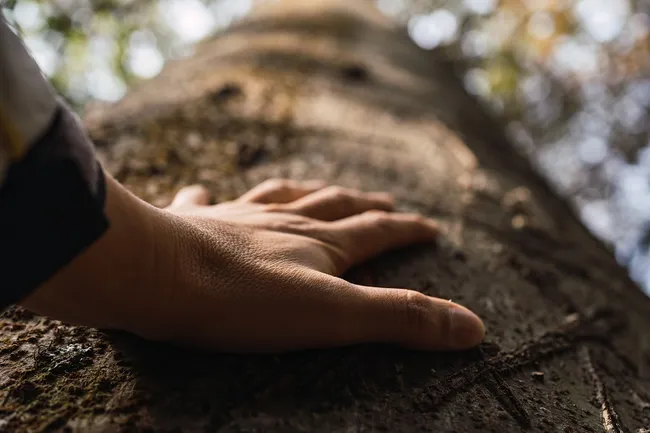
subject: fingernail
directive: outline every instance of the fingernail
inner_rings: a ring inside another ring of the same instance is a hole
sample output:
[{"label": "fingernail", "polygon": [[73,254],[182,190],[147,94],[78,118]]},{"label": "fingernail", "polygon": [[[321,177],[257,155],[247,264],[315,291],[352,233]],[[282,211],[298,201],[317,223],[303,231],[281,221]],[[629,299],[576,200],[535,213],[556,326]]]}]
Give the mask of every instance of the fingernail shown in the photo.
[{"label": "fingernail", "polygon": [[464,307],[455,305],[451,311],[451,326],[449,339],[450,345],[454,349],[467,349],[475,346],[482,342],[485,336],[485,328],[481,319],[475,314]]}]

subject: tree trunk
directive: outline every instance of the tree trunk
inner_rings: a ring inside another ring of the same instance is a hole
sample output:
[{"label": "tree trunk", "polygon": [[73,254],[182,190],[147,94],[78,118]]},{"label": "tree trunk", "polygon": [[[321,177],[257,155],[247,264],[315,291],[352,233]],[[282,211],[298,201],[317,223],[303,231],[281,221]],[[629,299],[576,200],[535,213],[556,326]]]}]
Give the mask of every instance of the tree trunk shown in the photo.
[{"label": "tree trunk", "polygon": [[650,302],[618,266],[610,253],[580,224],[571,211],[509,146],[500,126],[463,89],[442,59],[413,45],[404,31],[392,25],[364,1],[280,1],[260,9],[252,18],[200,45],[192,57],[171,62],[159,77],[142,84],[119,103],[90,110],[85,120],[106,167],[138,195],[158,205],[165,205],[179,186],[199,182],[210,187],[217,200],[231,199],[267,177],[317,178],[352,187],[393,192],[404,210],[414,210],[439,219],[445,233],[437,246],[411,248],[381,257],[349,273],[348,279],[365,284],[408,287],[465,304],[484,318],[489,334],[480,348],[460,353],[425,353],[373,345],[272,356],[240,356],[199,353],[147,342],[125,334],[68,326],[14,308],[0,318],[0,430],[14,432],[49,430],[96,432],[113,431],[389,432],[444,431],[648,432],[650,427]]}]

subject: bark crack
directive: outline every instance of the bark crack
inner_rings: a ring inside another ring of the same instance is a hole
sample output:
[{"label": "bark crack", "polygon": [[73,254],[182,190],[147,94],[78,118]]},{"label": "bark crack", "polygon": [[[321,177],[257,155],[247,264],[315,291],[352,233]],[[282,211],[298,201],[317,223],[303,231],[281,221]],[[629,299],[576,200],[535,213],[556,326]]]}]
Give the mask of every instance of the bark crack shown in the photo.
[{"label": "bark crack", "polygon": [[484,385],[487,389],[497,400],[502,407],[513,417],[520,427],[526,429],[531,427],[531,421],[529,416],[523,405],[519,401],[500,375],[492,368],[488,366],[489,375]]},{"label": "bark crack", "polygon": [[[608,343],[597,337],[601,335],[611,335],[622,330],[625,326],[622,315],[616,312],[599,310],[587,317],[572,316],[572,320],[532,341],[525,343],[518,349],[497,355],[480,363],[470,365],[425,388],[416,399],[416,404],[423,410],[429,410],[442,404],[454,395],[468,390],[478,384],[482,384],[496,397],[500,404],[517,422],[524,429],[531,425],[530,419],[526,411],[503,380],[501,376],[509,376],[522,368],[544,359],[575,350],[579,343]],[[613,433],[623,433],[627,430],[612,430]]]},{"label": "bark crack", "polygon": [[607,433],[626,433],[630,431],[623,426],[617,413],[608,395],[607,389],[592,361],[591,352],[587,346],[583,345],[579,347],[579,353],[583,366],[590,377],[595,388],[596,400],[600,405],[604,431]]}]

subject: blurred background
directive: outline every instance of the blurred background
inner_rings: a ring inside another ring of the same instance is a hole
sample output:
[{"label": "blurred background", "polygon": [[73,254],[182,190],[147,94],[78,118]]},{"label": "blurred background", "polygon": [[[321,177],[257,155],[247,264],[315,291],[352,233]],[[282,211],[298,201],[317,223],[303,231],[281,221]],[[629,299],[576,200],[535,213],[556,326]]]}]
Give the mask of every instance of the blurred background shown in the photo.
[{"label": "blurred background", "polygon": [[[610,247],[640,285],[650,292],[650,30],[650,0],[375,0],[382,11],[405,25],[415,43],[426,49],[442,49],[461,62],[461,73],[467,89],[481,98],[490,109],[507,119],[510,136],[520,152],[527,154],[555,188],[575,205],[585,224]],[[167,60],[191,54],[193,44],[247,14],[258,0],[7,0],[2,6],[7,17],[21,32],[38,63],[57,88],[81,112],[89,101],[115,101],[133,84],[158,74]]]}]

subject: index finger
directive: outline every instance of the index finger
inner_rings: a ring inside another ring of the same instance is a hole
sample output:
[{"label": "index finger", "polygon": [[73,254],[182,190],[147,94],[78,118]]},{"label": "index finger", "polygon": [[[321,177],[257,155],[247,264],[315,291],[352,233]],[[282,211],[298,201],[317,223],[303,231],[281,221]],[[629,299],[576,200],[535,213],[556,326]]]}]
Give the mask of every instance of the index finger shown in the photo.
[{"label": "index finger", "polygon": [[418,243],[432,242],[436,239],[439,233],[438,225],[432,220],[417,214],[399,213],[391,213],[379,211],[371,211],[327,224],[332,241],[337,245],[331,254],[340,254],[336,261],[341,264],[342,269],[338,269],[338,273],[343,273],[349,268],[368,260],[384,252]]}]

